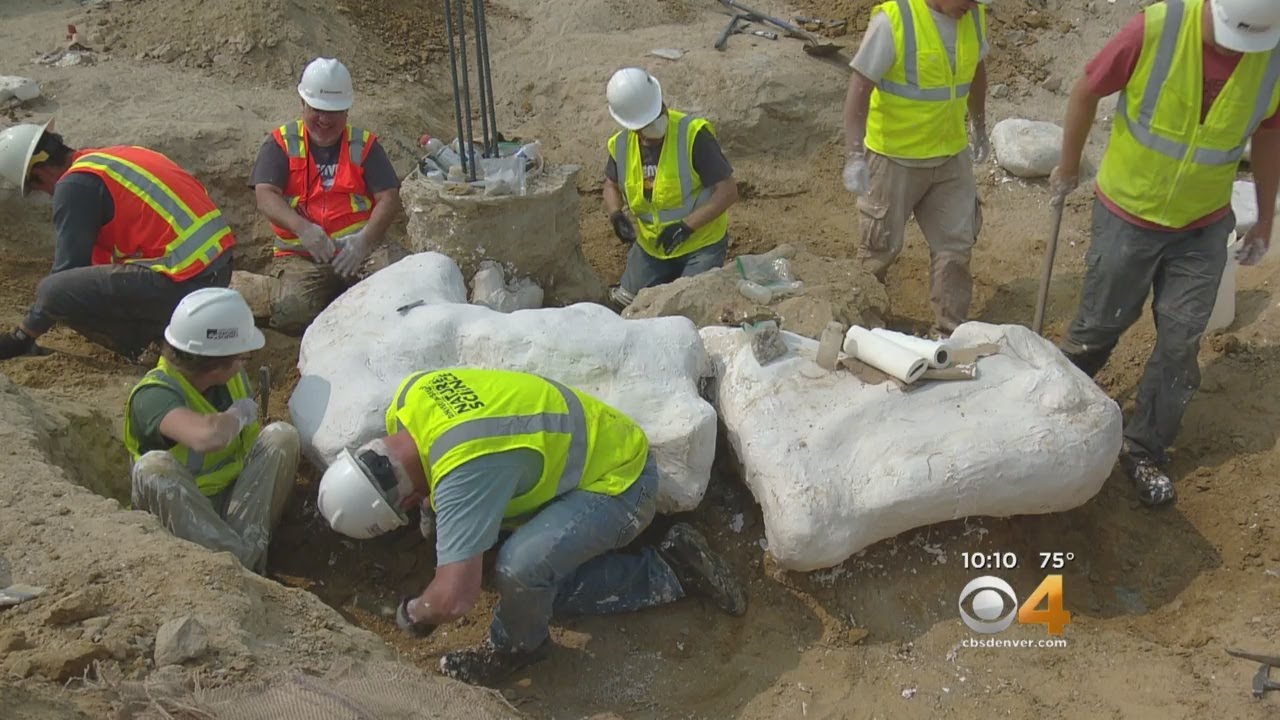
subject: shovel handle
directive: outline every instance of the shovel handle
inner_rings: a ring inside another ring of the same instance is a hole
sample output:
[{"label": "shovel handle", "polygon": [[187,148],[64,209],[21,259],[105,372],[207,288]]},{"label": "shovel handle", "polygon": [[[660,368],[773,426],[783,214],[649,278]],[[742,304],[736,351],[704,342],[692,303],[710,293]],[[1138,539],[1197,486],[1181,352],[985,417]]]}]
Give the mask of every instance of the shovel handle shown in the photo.
[{"label": "shovel handle", "polygon": [[1046,247],[1041,269],[1037,303],[1032,328],[1035,333],[1041,334],[1047,304],[1050,281],[1053,269],[1063,212],[1063,204],[1052,204],[1051,231],[1049,241]]},{"label": "shovel handle", "polygon": [[268,365],[261,365],[258,371],[258,377],[259,389],[261,400],[259,406],[259,412],[260,422],[265,423],[267,417],[270,395],[270,371]]}]

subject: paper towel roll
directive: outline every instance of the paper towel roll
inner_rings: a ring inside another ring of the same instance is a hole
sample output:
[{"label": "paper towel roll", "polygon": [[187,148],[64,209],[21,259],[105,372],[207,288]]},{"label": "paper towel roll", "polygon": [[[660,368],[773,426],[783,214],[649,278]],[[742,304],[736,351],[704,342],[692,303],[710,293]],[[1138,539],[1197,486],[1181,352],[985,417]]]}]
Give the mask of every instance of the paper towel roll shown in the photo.
[{"label": "paper towel roll", "polygon": [[908,384],[913,383],[929,369],[929,363],[926,357],[887,338],[873,333],[866,329],[855,325],[850,328],[845,337],[844,352],[877,369]]},{"label": "paper towel roll", "polygon": [[950,366],[950,350],[945,342],[931,340],[881,328],[872,328],[870,332],[888,339],[926,357],[931,367],[937,369],[943,369]]}]

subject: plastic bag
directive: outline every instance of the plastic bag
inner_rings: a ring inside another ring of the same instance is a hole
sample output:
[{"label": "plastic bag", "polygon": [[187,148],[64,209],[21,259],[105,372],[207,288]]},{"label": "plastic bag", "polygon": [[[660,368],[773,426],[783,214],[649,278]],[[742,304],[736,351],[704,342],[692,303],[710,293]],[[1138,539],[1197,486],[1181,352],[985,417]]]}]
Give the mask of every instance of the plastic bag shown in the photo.
[{"label": "plastic bag", "polygon": [[515,195],[525,195],[525,164],[522,158],[514,156],[500,158],[481,158],[479,167],[482,172],[487,196]]},{"label": "plastic bag", "polygon": [[755,288],[767,289],[770,295],[769,299],[756,301],[767,303],[770,299],[803,293],[803,283],[795,279],[791,271],[789,261],[785,258],[769,258],[763,255],[741,255],[736,258],[735,263],[740,275],[749,285],[739,284],[739,290],[745,296],[754,300],[764,295]]},{"label": "plastic bag", "polygon": [[758,363],[763,366],[786,354],[788,350],[777,323],[773,319],[760,322],[743,324],[743,328],[749,336],[752,351]]}]

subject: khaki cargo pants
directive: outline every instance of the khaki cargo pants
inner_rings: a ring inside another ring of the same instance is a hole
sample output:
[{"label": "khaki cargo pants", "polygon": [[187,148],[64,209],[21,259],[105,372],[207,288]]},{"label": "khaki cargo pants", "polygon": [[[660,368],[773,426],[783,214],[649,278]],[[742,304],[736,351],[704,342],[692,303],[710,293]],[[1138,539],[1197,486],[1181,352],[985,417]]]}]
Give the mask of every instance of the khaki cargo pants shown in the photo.
[{"label": "khaki cargo pants", "polygon": [[871,185],[870,192],[857,198],[861,239],[856,257],[884,283],[888,269],[902,252],[907,222],[913,214],[930,249],[930,299],[934,314],[936,329],[949,333],[968,318],[972,292],[970,265],[971,252],[981,228],[982,220],[970,155],[967,149],[936,167],[910,167],[868,150]]},{"label": "khaki cargo pants", "polygon": [[299,337],[317,316],[335,299],[361,279],[405,257],[407,253],[400,244],[387,243],[375,249],[361,267],[356,277],[348,279],[339,275],[330,264],[317,264],[307,256],[279,256],[272,259],[270,275],[278,280],[271,302],[270,327],[278,332]]}]

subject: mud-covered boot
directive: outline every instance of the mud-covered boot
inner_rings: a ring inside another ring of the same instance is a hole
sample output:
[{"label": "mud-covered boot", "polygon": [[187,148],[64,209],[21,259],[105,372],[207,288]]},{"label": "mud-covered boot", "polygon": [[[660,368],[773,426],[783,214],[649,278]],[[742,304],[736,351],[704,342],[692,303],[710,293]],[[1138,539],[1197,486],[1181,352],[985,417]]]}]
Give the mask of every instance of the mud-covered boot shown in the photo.
[{"label": "mud-covered boot", "polygon": [[496,649],[487,639],[479,645],[446,653],[440,660],[440,669],[443,675],[468,684],[488,686],[499,682],[512,673],[539,661],[545,658],[550,647],[550,640],[545,641],[535,650],[516,652],[503,652]]},{"label": "mud-covered boot", "polygon": [[1135,448],[1126,440],[1123,445],[1119,460],[1121,467],[1134,484],[1140,501],[1149,506],[1157,506],[1173,501],[1176,496],[1172,481],[1152,458]]},{"label": "mud-covered boot", "polygon": [[708,597],[726,612],[736,617],[745,613],[747,605],[745,590],[737,580],[727,562],[712,550],[703,536],[688,523],[677,523],[670,528],[659,545],[658,552],[672,569],[687,594]]}]

